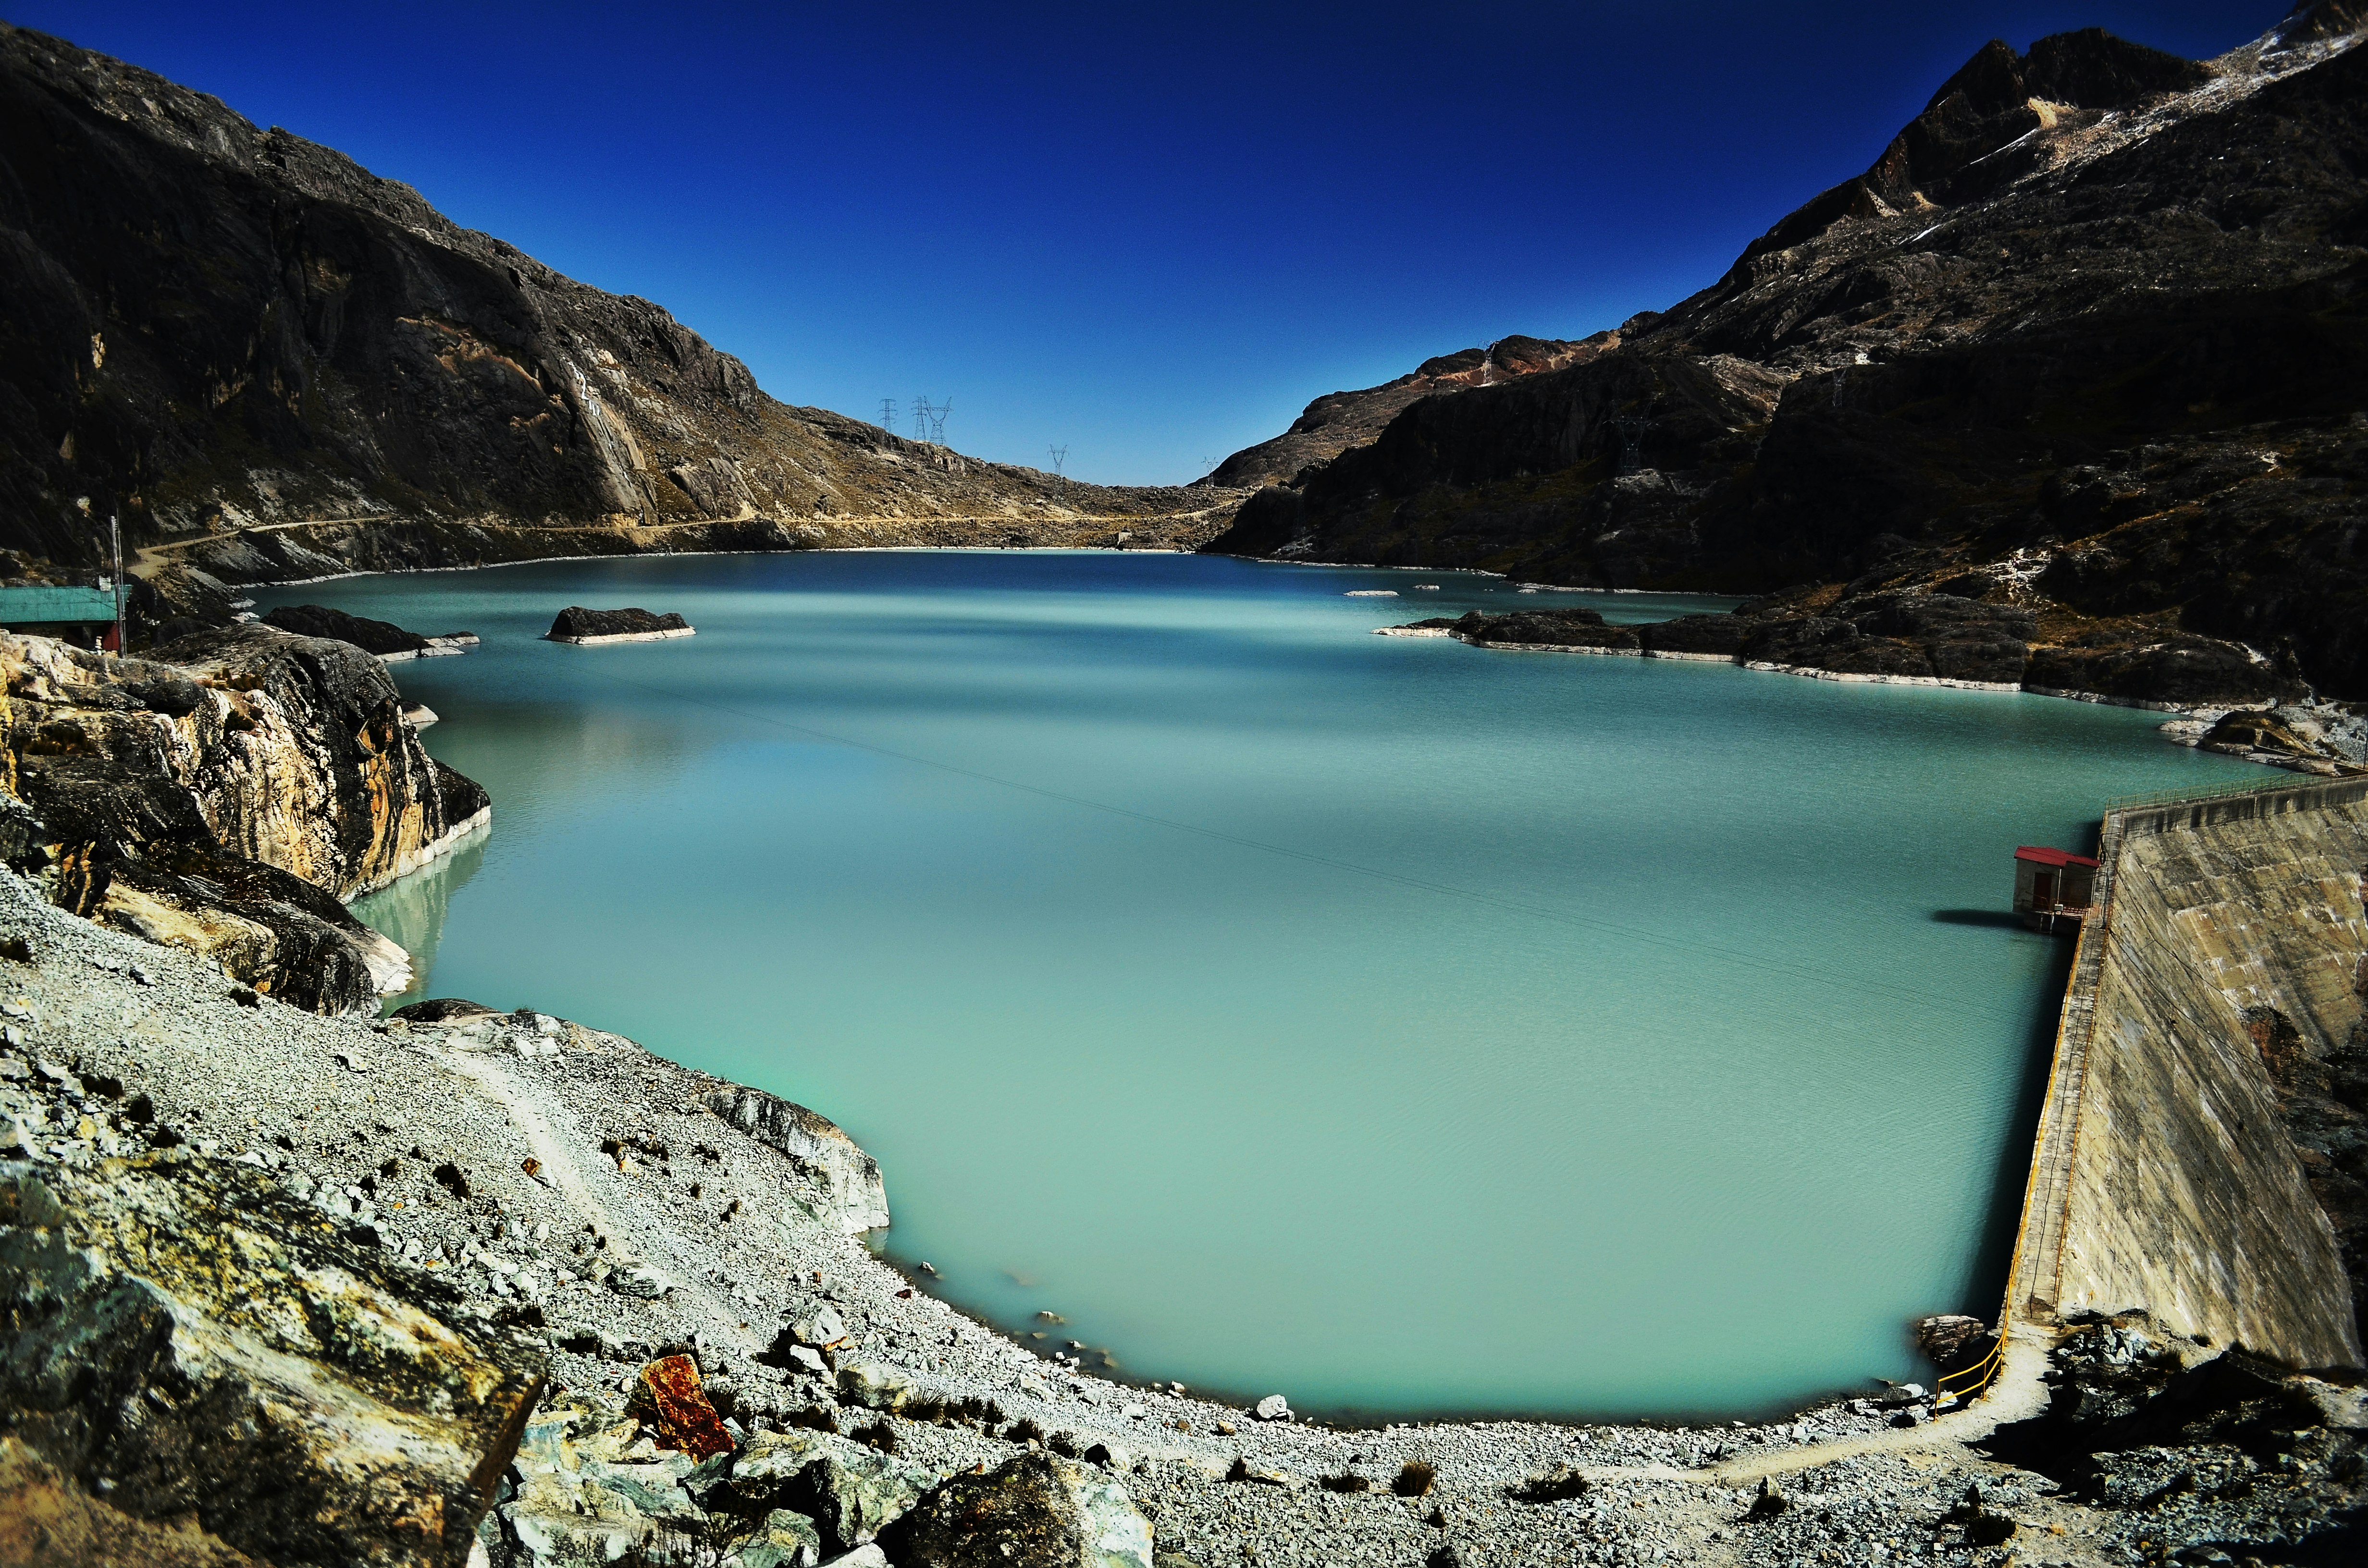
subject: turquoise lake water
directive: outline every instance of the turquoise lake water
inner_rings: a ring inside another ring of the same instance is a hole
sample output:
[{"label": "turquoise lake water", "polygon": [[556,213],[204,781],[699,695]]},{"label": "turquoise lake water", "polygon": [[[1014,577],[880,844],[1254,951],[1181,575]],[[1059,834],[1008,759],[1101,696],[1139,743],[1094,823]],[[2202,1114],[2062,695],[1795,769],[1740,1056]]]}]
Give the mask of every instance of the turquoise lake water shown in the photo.
[{"label": "turquoise lake water", "polygon": [[[2025,696],[1817,682],[1708,664],[1498,653],[1368,632],[1423,614],[1581,602],[1632,621],[1702,607],[1635,596],[1520,596],[1497,579],[1149,554],[889,551],[575,562],[310,585],[257,595],[484,636],[481,653],[393,666],[398,685],[443,716],[427,746],[492,791],[495,825],[473,848],[356,907],[422,958],[423,992],[564,1014],[822,1109],[882,1161],[896,1223],[879,1244],[942,1271],[933,1290],[1015,1331],[1049,1308],[1130,1374],[1365,1414],[1740,1415],[1919,1371],[1904,1324],[1929,1311],[1995,1312],[2067,946],[2002,923],[2018,843],[2083,846],[2104,798],[2248,772],[2156,737],[2157,715]],[[683,611],[696,638],[584,650],[537,640],[565,604]]]}]

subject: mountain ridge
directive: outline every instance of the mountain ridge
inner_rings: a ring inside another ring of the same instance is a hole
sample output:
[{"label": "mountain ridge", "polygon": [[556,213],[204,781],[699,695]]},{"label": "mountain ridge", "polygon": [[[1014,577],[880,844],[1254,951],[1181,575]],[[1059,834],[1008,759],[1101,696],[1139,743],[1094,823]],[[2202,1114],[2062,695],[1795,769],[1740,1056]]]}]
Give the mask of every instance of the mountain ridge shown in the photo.
[{"label": "mountain ridge", "polygon": [[[414,189],[281,129],[258,129],[215,98],[50,36],[0,23],[0,546],[51,561],[91,563],[105,514],[120,510],[130,544],[233,580],[257,567],[316,576],[324,561],[348,570],[659,548],[797,548],[824,542],[1087,542],[1134,522],[1190,535],[1226,497],[1168,487],[1103,488],[976,459],[766,394],[748,369],[648,301],[577,283],[499,238],[451,223]],[[257,531],[326,522],[300,540],[256,538]]]},{"label": "mountain ridge", "polygon": [[1518,335],[1426,360],[1413,371],[1378,386],[1331,392],[1313,400],[1285,433],[1231,455],[1198,483],[1245,488],[1288,481],[1310,465],[1328,460],[1350,446],[1368,443],[1403,409],[1421,397],[1506,381],[1582,362],[1618,346],[1623,328],[1597,333],[1582,340],[1542,339]]},{"label": "mountain ridge", "polygon": [[[1407,405],[1375,439],[1254,496],[1212,550],[1292,558],[1483,568],[1566,585],[1779,594],[1794,602],[1952,584],[1972,597],[2038,609],[2046,635],[2238,641],[2273,656],[2223,665],[2267,670],[2283,644],[2291,678],[2344,696],[2368,695],[2368,571],[2354,548],[2368,467],[2368,55],[2357,50],[2362,6],[2311,7],[2214,62],[2182,62],[2092,30],[2044,40],[2027,56],[1989,45],[1950,80],[1866,174],[1814,198],[1750,244],[1724,276],[1586,364]],[[2035,76],[2092,102],[2010,101]],[[2217,694],[2236,701],[2275,694],[2260,687]]]}]

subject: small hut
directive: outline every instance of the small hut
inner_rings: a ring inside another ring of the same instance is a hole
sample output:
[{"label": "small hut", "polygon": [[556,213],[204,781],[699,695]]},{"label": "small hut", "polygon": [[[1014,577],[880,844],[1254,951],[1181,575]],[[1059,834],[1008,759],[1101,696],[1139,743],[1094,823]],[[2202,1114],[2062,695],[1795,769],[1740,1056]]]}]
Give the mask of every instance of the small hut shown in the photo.
[{"label": "small hut", "polygon": [[2016,848],[2013,909],[2032,929],[2053,933],[2067,926],[2076,932],[2091,907],[2098,860],[2051,847],[2026,846]]},{"label": "small hut", "polygon": [[117,608],[113,587],[103,578],[99,586],[34,584],[0,585],[0,628],[56,637],[80,647],[103,647],[111,644]]}]

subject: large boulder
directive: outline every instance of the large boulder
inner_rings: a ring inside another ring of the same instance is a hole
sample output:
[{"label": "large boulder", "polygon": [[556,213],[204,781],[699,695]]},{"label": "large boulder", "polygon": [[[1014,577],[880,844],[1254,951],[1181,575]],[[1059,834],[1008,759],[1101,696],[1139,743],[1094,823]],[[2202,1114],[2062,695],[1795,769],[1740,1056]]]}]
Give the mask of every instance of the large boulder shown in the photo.
[{"label": "large boulder", "polygon": [[908,1510],[938,1482],[937,1473],[835,1434],[803,1429],[756,1434],[732,1462],[724,1489],[735,1511],[751,1516],[785,1508],[813,1519],[827,1549],[843,1553],[869,1542]]},{"label": "large boulder", "polygon": [[709,1533],[708,1520],[688,1488],[698,1468],[688,1456],[668,1451],[639,1462],[624,1459],[640,1433],[639,1425],[612,1412],[571,1405],[539,1413],[525,1426],[504,1499],[479,1532],[493,1568],[580,1568],[621,1562],[691,1562]]},{"label": "large boulder", "polygon": [[139,859],[125,859],[109,868],[105,886],[85,909],[95,920],[149,940],[206,954],[260,993],[315,1013],[374,1012],[378,997],[405,990],[414,973],[407,951],[354,916],[330,893],[278,867],[193,847],[155,846]]},{"label": "large boulder", "polygon": [[86,1169],[0,1165],[0,1395],[17,1441],[115,1512],[155,1524],[189,1520],[237,1551],[276,1565],[461,1562],[543,1385],[544,1354],[473,1314],[452,1287],[350,1244],[330,1219],[249,1166],[173,1152]]},{"label": "large boulder", "polygon": [[891,1223],[883,1181],[878,1164],[833,1122],[809,1108],[753,1089],[730,1085],[710,1095],[708,1105],[723,1121],[782,1154],[814,1192],[814,1215],[850,1233],[887,1227]]},{"label": "large boulder", "polygon": [[958,1475],[928,1494],[883,1538],[882,1544],[897,1568],[1152,1568],[1153,1534],[1149,1524],[1119,1483],[1067,1460],[1030,1451],[984,1473]]},{"label": "large boulder", "polygon": [[689,1355],[678,1354],[657,1358],[640,1369],[635,1399],[655,1428],[657,1446],[700,1460],[733,1450],[735,1445],[707,1395],[697,1362]]},{"label": "large boulder", "polygon": [[837,1368],[836,1384],[841,1398],[852,1404],[890,1413],[902,1411],[919,1396],[916,1384],[900,1369],[882,1363],[861,1360],[847,1360]]},{"label": "large boulder", "polygon": [[753,1532],[733,1548],[728,1559],[739,1568],[814,1568],[820,1562],[824,1545],[813,1519],[790,1510],[771,1510],[760,1519]]},{"label": "large boulder", "polygon": [[1983,1320],[1964,1314],[1938,1314],[1917,1320],[1913,1331],[1919,1352],[1948,1373],[1971,1366],[1985,1358],[1996,1342]]}]

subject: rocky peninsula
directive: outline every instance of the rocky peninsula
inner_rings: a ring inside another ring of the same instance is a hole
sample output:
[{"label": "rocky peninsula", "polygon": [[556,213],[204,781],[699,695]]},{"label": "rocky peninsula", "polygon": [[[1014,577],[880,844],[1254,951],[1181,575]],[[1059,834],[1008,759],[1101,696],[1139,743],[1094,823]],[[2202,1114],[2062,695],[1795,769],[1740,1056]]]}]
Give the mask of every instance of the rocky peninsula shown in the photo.
[{"label": "rocky peninsula", "polygon": [[2012,604],[1986,603],[1946,593],[1903,591],[1834,597],[1806,612],[1796,599],[1749,602],[1734,614],[1695,614],[1637,625],[1611,624],[1599,610],[1574,607],[1431,618],[1375,630],[1379,635],[1444,637],[1490,650],[1718,661],[1760,671],[1848,682],[1873,682],[2011,691],[2149,709],[2176,715],[2161,727],[2168,738],[2296,771],[2336,777],[2368,772],[2368,717],[2356,705],[2320,699],[2299,677],[2243,645],[2172,633],[2138,649],[2112,643],[2041,643],[2042,611]]}]

